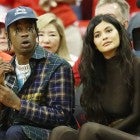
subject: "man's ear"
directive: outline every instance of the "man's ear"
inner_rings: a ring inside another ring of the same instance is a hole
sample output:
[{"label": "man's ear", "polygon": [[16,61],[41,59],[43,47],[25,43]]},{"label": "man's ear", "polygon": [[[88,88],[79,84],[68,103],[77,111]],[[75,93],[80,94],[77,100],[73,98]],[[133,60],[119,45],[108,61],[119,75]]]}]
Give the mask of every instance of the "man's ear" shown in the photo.
[{"label": "man's ear", "polygon": [[8,31],[5,31],[5,32],[7,39],[9,48],[9,50],[12,43],[10,37],[10,35]]},{"label": "man's ear", "polygon": [[39,33],[39,29],[37,27],[36,32],[38,38],[39,34],[38,36]]},{"label": "man's ear", "polygon": [[39,44],[39,30],[40,29],[36,28],[36,33],[37,37],[36,42],[37,40],[37,44]]}]

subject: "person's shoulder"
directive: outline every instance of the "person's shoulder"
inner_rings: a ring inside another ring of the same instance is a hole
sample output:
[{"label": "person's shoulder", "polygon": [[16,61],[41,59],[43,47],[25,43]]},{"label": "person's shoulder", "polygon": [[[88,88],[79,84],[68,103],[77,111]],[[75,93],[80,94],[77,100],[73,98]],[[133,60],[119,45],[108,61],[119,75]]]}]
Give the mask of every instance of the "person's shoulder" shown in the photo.
[{"label": "person's shoulder", "polygon": [[140,64],[140,56],[134,55],[133,58],[134,56],[134,61],[139,62]]},{"label": "person's shoulder", "polygon": [[70,66],[70,65],[67,61],[56,54],[49,52],[46,50],[46,59],[49,60],[50,63],[52,63],[64,65]]},{"label": "person's shoulder", "polygon": [[[50,60],[53,60],[57,62],[58,64],[58,62],[62,64],[62,65],[66,65],[70,66],[69,62],[67,62],[67,61],[56,54],[48,52],[49,55],[50,53]],[[53,58],[54,59],[52,59],[52,58]]]},{"label": "person's shoulder", "polygon": [[134,55],[133,62],[134,67],[139,67],[140,69],[140,56]]},{"label": "person's shoulder", "polygon": [[49,61],[49,65],[50,64],[53,65],[51,64],[56,65],[70,65],[68,62],[56,54],[49,52],[47,50],[40,46],[37,46],[35,52],[33,56],[33,58],[38,59],[46,59],[44,60]]}]

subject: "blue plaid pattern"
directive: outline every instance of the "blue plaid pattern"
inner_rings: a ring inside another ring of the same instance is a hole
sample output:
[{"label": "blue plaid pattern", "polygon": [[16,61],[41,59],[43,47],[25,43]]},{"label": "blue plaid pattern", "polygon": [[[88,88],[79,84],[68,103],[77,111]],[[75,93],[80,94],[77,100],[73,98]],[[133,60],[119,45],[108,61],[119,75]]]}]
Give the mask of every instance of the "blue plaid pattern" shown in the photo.
[{"label": "blue plaid pattern", "polygon": [[[21,99],[21,108],[19,112],[12,110],[9,119],[11,123],[20,124],[24,124],[22,126],[24,131],[28,138],[35,140],[42,140],[46,139],[47,140],[51,129],[56,126],[61,125],[71,125],[70,121],[73,116],[74,104],[74,84],[72,70],[70,66],[66,61],[51,53],[46,52],[41,46],[37,46],[33,55],[30,60],[31,74],[21,89],[18,88],[18,84],[15,72],[7,75],[5,81],[6,85],[12,89]],[[15,68],[15,57],[11,63]]]}]

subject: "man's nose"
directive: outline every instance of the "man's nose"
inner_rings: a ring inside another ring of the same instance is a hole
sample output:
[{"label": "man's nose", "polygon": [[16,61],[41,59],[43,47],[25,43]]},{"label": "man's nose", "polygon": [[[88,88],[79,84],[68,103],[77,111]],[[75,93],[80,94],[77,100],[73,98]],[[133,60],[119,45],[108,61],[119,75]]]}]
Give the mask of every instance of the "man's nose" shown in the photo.
[{"label": "man's nose", "polygon": [[21,36],[24,37],[29,35],[29,34],[28,30],[22,30],[21,32]]}]

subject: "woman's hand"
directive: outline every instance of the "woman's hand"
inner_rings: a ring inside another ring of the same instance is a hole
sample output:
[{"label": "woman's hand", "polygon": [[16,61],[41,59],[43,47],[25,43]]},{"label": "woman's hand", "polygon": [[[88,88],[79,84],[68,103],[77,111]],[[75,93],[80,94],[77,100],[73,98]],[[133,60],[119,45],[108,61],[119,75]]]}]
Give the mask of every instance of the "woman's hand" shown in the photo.
[{"label": "woman's hand", "polygon": [[125,119],[119,119],[113,122],[108,126],[113,127],[114,127],[123,121]]}]

